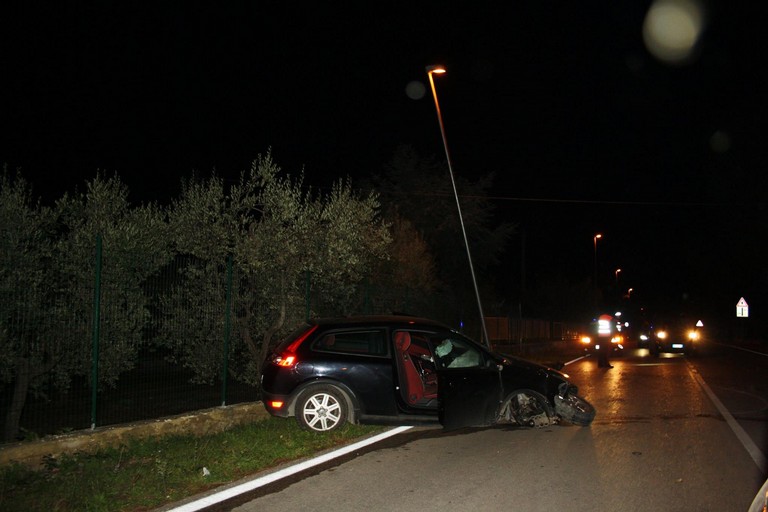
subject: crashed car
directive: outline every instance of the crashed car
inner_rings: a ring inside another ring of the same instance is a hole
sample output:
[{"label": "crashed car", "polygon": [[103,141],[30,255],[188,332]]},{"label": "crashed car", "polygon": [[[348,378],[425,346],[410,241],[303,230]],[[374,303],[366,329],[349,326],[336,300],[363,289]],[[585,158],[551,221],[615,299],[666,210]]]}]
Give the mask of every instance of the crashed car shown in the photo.
[{"label": "crashed car", "polygon": [[433,320],[403,316],[362,316],[336,319],[314,319],[303,324],[274,348],[264,363],[261,379],[263,404],[269,413],[278,417],[294,417],[303,429],[320,432],[332,431],[348,423],[407,424],[440,423],[446,429],[507,423],[522,426],[545,426],[560,423],[589,426],[595,415],[594,407],[583,399],[564,373],[526,360],[493,352],[457,331]]}]

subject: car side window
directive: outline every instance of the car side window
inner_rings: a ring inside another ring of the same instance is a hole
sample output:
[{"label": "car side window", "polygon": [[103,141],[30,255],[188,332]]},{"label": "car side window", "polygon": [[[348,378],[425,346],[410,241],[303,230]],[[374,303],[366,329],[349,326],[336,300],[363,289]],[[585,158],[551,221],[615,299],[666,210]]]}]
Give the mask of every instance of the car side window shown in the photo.
[{"label": "car side window", "polygon": [[367,330],[359,331],[345,331],[328,333],[315,340],[312,346],[312,350],[320,352],[343,353],[361,355],[382,356],[387,355],[387,349],[384,332],[380,330]]},{"label": "car side window", "polygon": [[465,340],[458,338],[448,337],[438,341],[435,347],[435,357],[437,365],[441,368],[453,369],[454,368],[467,368],[480,367],[484,365],[485,361],[484,355],[479,348]]}]

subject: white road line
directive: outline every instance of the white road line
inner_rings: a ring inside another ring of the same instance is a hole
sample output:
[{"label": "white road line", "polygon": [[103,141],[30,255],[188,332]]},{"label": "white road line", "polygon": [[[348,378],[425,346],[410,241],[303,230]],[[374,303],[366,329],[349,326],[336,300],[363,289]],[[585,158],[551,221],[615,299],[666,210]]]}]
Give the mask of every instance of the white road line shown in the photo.
[{"label": "white road line", "polygon": [[395,428],[339,449],[283,469],[256,479],[243,483],[169,510],[169,512],[195,512],[219,503],[239,495],[253,490],[299,472],[326,462],[405,431],[411,428],[411,426],[404,426]]},{"label": "white road line", "polygon": [[750,455],[760,470],[764,473],[768,472],[768,459],[765,455],[746,432],[725,407],[723,404],[705,382],[698,372],[693,366],[689,364],[689,368],[694,378],[706,393],[744,447]]},{"label": "white road line", "polygon": [[762,356],[768,357],[768,353],[761,352],[734,345],[728,344],[726,343],[712,342],[717,345],[723,346],[737,350],[739,350]]},{"label": "white road line", "polygon": [[[179,506],[168,510],[168,512],[195,512],[222,502],[244,493],[264,486],[304,470],[334,459],[366,446],[373,444],[384,439],[398,434],[412,428],[410,425],[395,428],[353,444],[300,463],[261,477]],[[583,356],[566,363],[567,366],[585,357]]]},{"label": "white road line", "polygon": [[564,366],[566,366],[574,363],[589,356],[590,355],[583,355],[565,363],[564,362]]}]

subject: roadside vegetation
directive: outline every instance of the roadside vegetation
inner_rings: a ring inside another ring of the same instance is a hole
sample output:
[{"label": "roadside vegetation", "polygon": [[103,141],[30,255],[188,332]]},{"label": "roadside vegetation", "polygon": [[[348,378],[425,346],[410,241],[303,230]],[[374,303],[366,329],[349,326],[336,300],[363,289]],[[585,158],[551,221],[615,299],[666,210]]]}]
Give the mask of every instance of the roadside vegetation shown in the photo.
[{"label": "roadside vegetation", "polygon": [[[247,477],[280,464],[307,457],[319,452],[349,443],[385,429],[380,426],[347,425],[338,431],[326,434],[303,431],[293,420],[270,418],[263,421],[235,428],[222,433],[200,437],[190,436],[172,436],[156,439],[136,440],[91,454],[79,453],[44,458],[41,468],[33,469],[16,463],[0,468],[0,509],[7,512],[36,511],[57,512],[86,510],[94,512],[151,510]],[[543,363],[566,362],[584,354],[577,347],[560,346],[523,357]]]},{"label": "roadside vegetation", "polygon": [[33,469],[17,464],[0,468],[0,510],[7,512],[45,512],[86,511],[94,512],[151,510],[238,480],[283,463],[303,458],[330,448],[348,444],[359,438],[381,431],[384,427],[347,425],[337,432],[322,434],[301,430],[294,420],[272,418],[205,437],[179,436],[138,440],[91,454],[79,453],[44,459],[42,469]]},{"label": "roadside vegetation", "polygon": [[[29,399],[57,401],[85,382],[92,399],[118,387],[143,358],[159,358],[191,374],[190,383],[209,386],[222,380],[257,387],[260,367],[270,346],[307,317],[402,311],[454,324],[475,306],[453,200],[443,164],[402,147],[380,173],[358,189],[347,178],[319,190],[305,185],[303,174],[294,177],[282,171],[269,154],[259,156],[237,181],[215,176],[184,179],[179,196],[162,203],[135,205],[120,177],[96,176],[79,192],[68,193],[51,205],[44,205],[19,173],[13,176],[4,168],[0,182],[0,356],[0,412],[2,441],[30,440],[46,434],[25,428],[22,412],[29,418]],[[381,427],[348,426],[337,433],[322,435],[300,431],[293,421],[270,420],[202,438],[189,436],[135,441],[93,454],[79,453],[44,460],[41,470],[16,465],[0,467],[0,511],[148,510],[373,433]],[[509,272],[500,256],[515,231],[514,224],[494,222],[494,209],[488,197],[493,177],[485,176],[475,182],[460,182],[478,273],[502,284]],[[543,318],[582,318],[579,306],[588,290],[586,283],[539,285],[542,294],[528,298],[531,314]],[[570,357],[524,352],[521,356],[550,364]],[[487,304],[504,304],[488,285]],[[130,398],[126,409],[139,409],[141,400]],[[469,317],[466,332],[480,332]],[[496,316],[508,313],[498,305]]]},{"label": "roadside vegetation", "polygon": [[[443,164],[403,148],[369,183],[353,187],[350,178],[309,186],[302,172],[291,174],[281,170],[269,152],[258,156],[238,179],[225,179],[214,173],[182,180],[179,195],[156,202],[136,204],[126,184],[116,175],[110,177],[100,174],[50,204],[33,195],[33,184],[4,167],[0,181],[0,342],[0,392],[1,442],[13,442],[59,431],[58,427],[83,428],[96,422],[99,405],[106,393],[124,386],[128,372],[158,359],[189,375],[186,382],[204,387],[227,381],[257,389],[261,363],[272,346],[307,318],[402,311],[456,325],[474,305],[454,203]],[[492,277],[514,226],[496,221],[488,194],[493,181],[488,175],[475,182],[460,182],[466,198],[467,229],[477,247],[476,271]],[[38,400],[64,407],[69,394],[82,388],[91,393],[91,410],[75,410],[72,424],[51,426],[31,420],[29,405]],[[465,326],[473,332],[480,331],[470,315]],[[491,286],[486,299],[491,305],[504,302],[490,296]]]}]

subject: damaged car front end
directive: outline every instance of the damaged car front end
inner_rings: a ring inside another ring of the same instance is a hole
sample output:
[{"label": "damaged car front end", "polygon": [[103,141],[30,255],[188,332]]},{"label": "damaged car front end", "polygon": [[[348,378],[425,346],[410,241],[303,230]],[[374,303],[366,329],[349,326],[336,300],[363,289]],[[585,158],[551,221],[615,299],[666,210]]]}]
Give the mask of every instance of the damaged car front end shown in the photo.
[{"label": "damaged car front end", "polygon": [[[503,361],[504,368],[501,373],[502,381],[504,388],[511,390],[500,408],[499,421],[513,423],[521,426],[536,427],[543,427],[556,424],[565,424],[581,426],[590,426],[596,414],[594,407],[587,401],[578,395],[578,388],[569,382],[567,375],[555,369],[522,359],[505,355]],[[530,384],[536,383],[535,390]]]}]

